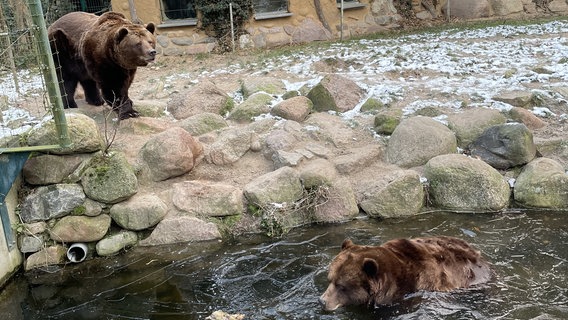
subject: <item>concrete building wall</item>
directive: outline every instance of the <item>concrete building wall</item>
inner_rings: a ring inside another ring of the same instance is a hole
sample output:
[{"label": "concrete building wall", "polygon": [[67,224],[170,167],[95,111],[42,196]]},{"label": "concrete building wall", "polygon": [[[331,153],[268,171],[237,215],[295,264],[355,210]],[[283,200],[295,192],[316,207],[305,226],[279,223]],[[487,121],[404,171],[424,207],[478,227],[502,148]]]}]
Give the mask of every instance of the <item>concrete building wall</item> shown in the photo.
[{"label": "concrete building wall", "polygon": [[[11,275],[17,271],[23,262],[23,258],[16,245],[10,250],[4,233],[4,225],[0,225],[0,288],[4,286],[4,285]],[[16,213],[16,209],[18,201],[17,193],[22,179],[19,177],[13,185],[5,199],[5,204],[8,210],[9,217],[12,225],[17,224],[18,220]],[[13,229],[13,236],[16,237],[16,233]],[[2,224],[1,219],[0,224]]]}]

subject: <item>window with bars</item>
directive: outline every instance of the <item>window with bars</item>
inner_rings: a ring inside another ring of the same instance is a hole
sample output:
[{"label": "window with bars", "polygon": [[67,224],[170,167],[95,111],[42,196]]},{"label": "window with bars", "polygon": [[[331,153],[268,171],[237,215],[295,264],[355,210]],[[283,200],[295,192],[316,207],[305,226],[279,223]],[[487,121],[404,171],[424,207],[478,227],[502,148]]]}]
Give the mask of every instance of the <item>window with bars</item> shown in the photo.
[{"label": "window with bars", "polygon": [[253,0],[253,5],[255,13],[260,13],[281,12],[288,12],[288,1],[286,0]]},{"label": "window with bars", "polygon": [[197,15],[194,4],[194,0],[162,0],[162,7],[163,13],[165,20],[173,20],[192,19],[196,19]]}]

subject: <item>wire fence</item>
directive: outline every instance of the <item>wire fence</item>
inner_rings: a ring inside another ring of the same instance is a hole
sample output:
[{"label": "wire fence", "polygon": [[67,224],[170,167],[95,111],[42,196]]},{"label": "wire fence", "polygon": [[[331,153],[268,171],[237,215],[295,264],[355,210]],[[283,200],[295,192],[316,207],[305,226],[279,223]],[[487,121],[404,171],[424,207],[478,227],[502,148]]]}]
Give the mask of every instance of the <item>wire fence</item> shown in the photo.
[{"label": "wire fence", "polygon": [[[41,4],[41,0],[9,0],[0,2],[0,146],[0,153],[49,149],[68,143],[66,124],[57,79],[47,36],[45,17]],[[49,121],[54,121],[59,139],[59,145],[29,146],[27,142],[27,137],[32,129]]]}]

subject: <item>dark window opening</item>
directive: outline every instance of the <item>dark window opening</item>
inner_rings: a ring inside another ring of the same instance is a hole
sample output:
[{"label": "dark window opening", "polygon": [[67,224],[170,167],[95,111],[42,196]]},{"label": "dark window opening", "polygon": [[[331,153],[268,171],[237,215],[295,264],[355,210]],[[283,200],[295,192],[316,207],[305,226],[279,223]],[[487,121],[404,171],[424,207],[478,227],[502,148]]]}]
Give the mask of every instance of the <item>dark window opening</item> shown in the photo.
[{"label": "dark window opening", "polygon": [[264,13],[279,12],[288,12],[288,0],[253,0],[253,5],[255,13],[260,14]]},{"label": "dark window opening", "polygon": [[74,11],[80,11],[98,14],[101,14],[107,11],[110,11],[111,5],[111,0],[72,0],[71,2],[74,8],[73,12]]},{"label": "dark window opening", "polygon": [[164,16],[168,19],[196,19],[197,15],[195,10],[194,1],[192,0],[162,0]]}]

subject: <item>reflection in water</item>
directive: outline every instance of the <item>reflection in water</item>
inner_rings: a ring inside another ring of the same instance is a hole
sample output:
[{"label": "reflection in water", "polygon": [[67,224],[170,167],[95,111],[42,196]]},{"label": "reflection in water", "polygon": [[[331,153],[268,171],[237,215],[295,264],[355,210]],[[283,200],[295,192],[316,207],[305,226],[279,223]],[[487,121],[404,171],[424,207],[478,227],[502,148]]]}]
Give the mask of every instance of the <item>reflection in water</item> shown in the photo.
[{"label": "reflection in water", "polygon": [[[344,224],[316,226],[295,230],[281,239],[272,240],[257,236],[240,239],[232,243],[202,243],[154,248],[137,248],[125,254],[109,258],[99,258],[48,272],[35,272],[18,276],[0,294],[0,313],[7,319],[203,319],[216,310],[245,314],[247,319],[568,319],[568,214],[551,213],[513,213],[493,215],[477,214],[430,214],[410,218],[385,220],[363,219]],[[348,237],[361,244],[377,245],[396,237],[415,237],[428,235],[444,235],[461,237],[481,249],[494,266],[498,277],[485,287],[446,293],[419,292],[396,304],[372,310],[362,307],[345,308],[332,313],[323,312],[316,301],[327,285],[327,265],[338,252],[343,240]]]}]

